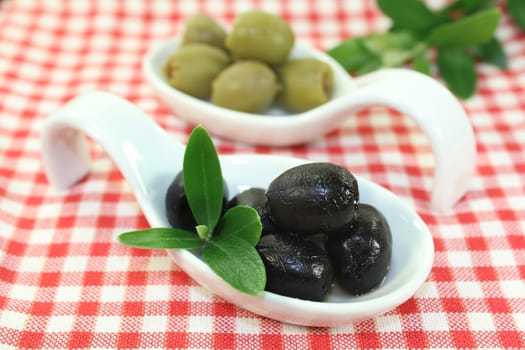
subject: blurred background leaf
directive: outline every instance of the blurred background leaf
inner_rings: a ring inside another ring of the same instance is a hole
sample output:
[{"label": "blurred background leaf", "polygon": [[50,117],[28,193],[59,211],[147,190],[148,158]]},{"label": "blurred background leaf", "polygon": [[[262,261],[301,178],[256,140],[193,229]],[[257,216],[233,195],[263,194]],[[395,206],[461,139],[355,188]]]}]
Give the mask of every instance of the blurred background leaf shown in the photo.
[{"label": "blurred background leaf", "polygon": [[[476,64],[481,62],[493,65],[501,69],[508,69],[508,60],[503,46],[496,35],[496,31],[500,22],[501,14],[497,0],[455,0],[440,9],[430,9],[423,0],[376,0],[378,7],[384,15],[391,19],[391,26],[386,33],[372,33],[363,36],[350,38],[326,51],[350,73],[358,75],[387,67],[406,66],[425,74],[432,75],[433,70],[440,75],[451,91],[461,98],[466,99],[472,96],[476,90]],[[525,0],[508,0],[508,12],[519,27],[525,29]]]},{"label": "blurred background leaf", "polygon": [[519,27],[523,30],[525,30],[525,1],[523,0],[508,0],[508,10],[510,15]]}]

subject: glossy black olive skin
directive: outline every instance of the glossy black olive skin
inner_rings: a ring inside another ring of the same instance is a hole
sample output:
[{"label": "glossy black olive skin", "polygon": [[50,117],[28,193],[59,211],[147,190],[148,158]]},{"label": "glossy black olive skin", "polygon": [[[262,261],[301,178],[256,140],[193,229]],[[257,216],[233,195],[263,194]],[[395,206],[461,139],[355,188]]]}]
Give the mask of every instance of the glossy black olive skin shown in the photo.
[{"label": "glossy black olive skin", "polygon": [[[191,231],[194,231],[197,224],[189,206],[184,188],[184,178],[182,170],[175,177],[168,188],[165,199],[165,203],[168,221],[171,226]],[[224,185],[223,209],[226,205],[228,196],[228,188],[225,182]]]},{"label": "glossy black olive skin", "polygon": [[288,169],[271,182],[266,193],[268,212],[273,223],[282,230],[302,235],[309,235],[318,233],[333,234],[347,226],[353,219],[359,200],[359,194],[357,180],[348,170],[340,166],[330,163],[319,162],[305,164]]},{"label": "glossy black olive skin", "polygon": [[336,281],[346,290],[355,295],[361,295],[379,286],[388,272],[390,266],[392,250],[392,238],[389,226],[384,216],[373,206],[361,203],[358,210],[358,215],[353,223],[349,226],[347,231],[327,237],[326,248],[334,270]]},{"label": "glossy black olive skin", "polygon": [[299,237],[293,235],[268,233],[262,237],[256,247],[265,265],[267,276],[266,290],[275,293],[286,296],[315,301],[322,301],[332,287],[334,276],[326,251],[322,249],[312,242],[306,241]]},{"label": "glossy black olive skin", "polygon": [[255,209],[259,215],[262,225],[262,233],[264,234],[269,232],[273,232],[272,224],[269,218],[268,212],[266,208],[266,204],[265,189],[261,188],[257,188],[253,187],[255,188],[250,188],[241,192],[236,195],[228,202],[227,207],[228,209],[238,205],[242,205],[251,207]]}]

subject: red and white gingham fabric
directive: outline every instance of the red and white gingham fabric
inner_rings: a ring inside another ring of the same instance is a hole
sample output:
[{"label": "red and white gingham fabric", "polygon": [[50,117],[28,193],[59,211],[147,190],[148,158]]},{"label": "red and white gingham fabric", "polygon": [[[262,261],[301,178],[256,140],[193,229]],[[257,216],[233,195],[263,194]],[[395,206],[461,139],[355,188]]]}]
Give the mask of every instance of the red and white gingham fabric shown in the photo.
[{"label": "red and white gingham fabric", "polygon": [[332,328],[309,328],[280,323],[240,309],[207,292],[173,264],[164,252],[127,248],[114,239],[119,232],[148,226],[123,176],[101,148],[92,144],[93,165],[90,176],[64,194],[49,187],[41,165],[39,139],[42,122],[53,111],[78,94],[95,89],[111,91],[130,100],[183,142],[192,127],[171,114],[154,96],[141,74],[141,57],[153,43],[179,33],[182,19],[196,12],[208,12],[227,25],[241,11],[258,7],[281,14],[291,23],[297,36],[325,49],[346,37],[384,29],[388,23],[371,1],[304,1],[300,0],[234,1],[111,1],[0,0],[0,349],[112,348],[286,348],[290,349],[367,348],[525,348],[525,36],[505,14],[498,30],[511,64],[507,72],[479,64],[478,95],[465,102],[475,133],[479,152],[477,175],[466,197],[457,206],[454,216],[436,216],[428,208],[433,169],[433,156],[428,142],[416,125],[394,111],[374,107],[346,120],[337,130],[305,146],[276,149],[250,146],[214,138],[220,153],[250,152],[294,155],[310,159],[335,162],[388,188],[413,205],[429,227],[434,237],[436,252],[432,273],[412,299],[386,314],[364,322]]}]

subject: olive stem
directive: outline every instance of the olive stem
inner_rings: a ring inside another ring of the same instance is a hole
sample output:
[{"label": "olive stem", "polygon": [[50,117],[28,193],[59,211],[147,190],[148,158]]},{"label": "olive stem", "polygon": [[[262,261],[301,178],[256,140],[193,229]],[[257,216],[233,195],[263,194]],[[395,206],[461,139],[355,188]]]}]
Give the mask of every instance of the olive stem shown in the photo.
[{"label": "olive stem", "polygon": [[208,240],[211,236],[212,231],[209,230],[208,226],[204,225],[197,225],[195,228],[197,233],[201,239],[206,240]]}]

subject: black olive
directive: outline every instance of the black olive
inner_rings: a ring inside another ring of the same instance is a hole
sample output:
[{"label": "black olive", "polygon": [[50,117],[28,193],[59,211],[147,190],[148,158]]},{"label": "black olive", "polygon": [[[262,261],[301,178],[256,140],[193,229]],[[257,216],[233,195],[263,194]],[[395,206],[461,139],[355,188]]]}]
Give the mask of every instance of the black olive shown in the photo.
[{"label": "black olive", "polygon": [[357,180],[347,169],[334,164],[321,162],[301,165],[287,170],[272,181],[267,190],[267,205],[271,220],[280,229],[285,231],[303,235],[308,235],[318,233],[333,234],[348,225],[353,220],[359,199],[359,194]]},{"label": "black olive", "polygon": [[242,205],[251,207],[255,209],[259,215],[261,220],[262,226],[262,233],[264,234],[269,232],[273,232],[272,224],[269,218],[268,212],[266,208],[266,204],[265,189],[261,188],[250,188],[241,192],[235,196],[228,202],[227,207],[228,209],[238,205]]},{"label": "black olive", "polygon": [[272,292],[283,295],[297,298],[318,301],[322,301],[330,289],[332,285],[334,277],[333,271],[326,251],[322,249],[312,242],[306,241],[294,235],[269,233],[261,237],[257,247],[256,247],[265,265],[267,276],[266,290]]},{"label": "black olive", "polygon": [[[194,231],[197,224],[192,214],[184,189],[184,180],[183,173],[181,170],[176,176],[168,188],[165,200],[168,222],[174,227]],[[225,182],[224,185],[223,209],[226,205],[228,196],[228,188]]]},{"label": "black olive", "polygon": [[392,238],[390,228],[384,216],[373,206],[360,203],[358,215],[346,231],[327,237],[326,248],[334,270],[336,281],[346,290],[353,294],[358,295],[368,292],[381,284],[389,270],[392,250]]},{"label": "black olive", "polygon": [[325,249],[325,245],[326,243],[327,237],[325,234],[321,233],[317,234],[314,234],[302,237],[304,239],[307,241],[312,242],[318,246],[323,249]]}]

